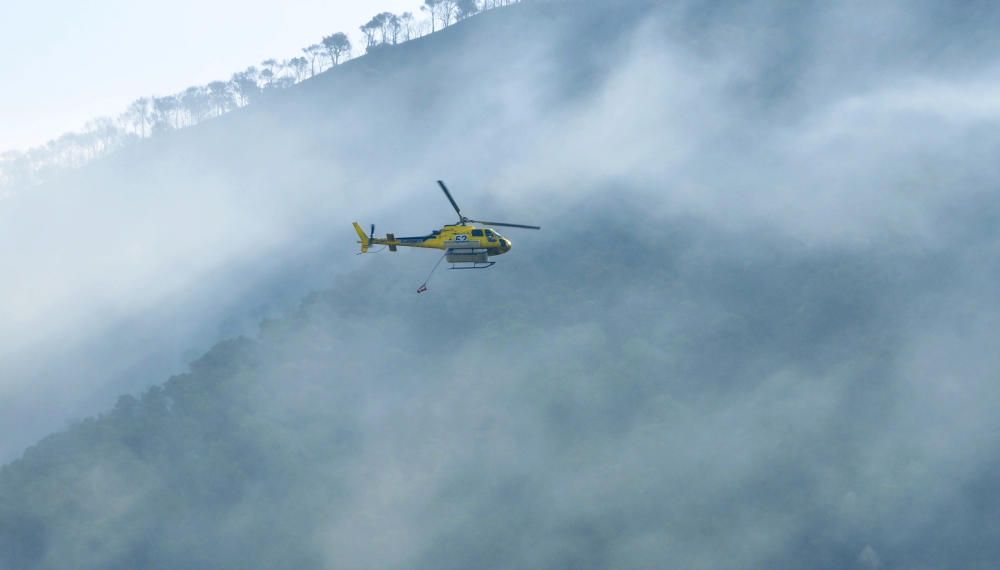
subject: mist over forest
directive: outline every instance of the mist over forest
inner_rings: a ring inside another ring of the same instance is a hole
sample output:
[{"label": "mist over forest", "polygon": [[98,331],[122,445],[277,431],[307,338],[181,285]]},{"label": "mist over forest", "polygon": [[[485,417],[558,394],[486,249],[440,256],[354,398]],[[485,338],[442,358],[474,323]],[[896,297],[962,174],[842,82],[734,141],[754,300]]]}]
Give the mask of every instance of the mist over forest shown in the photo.
[{"label": "mist over forest", "polygon": [[[18,278],[0,281],[0,430],[0,570],[64,568],[992,568],[1000,557],[998,330],[1000,90],[1000,9],[989,2],[801,2],[524,1],[484,13],[422,38],[377,50],[219,117],[133,145],[0,203],[0,257]],[[542,225],[542,232],[505,230],[515,249],[486,271],[437,271],[425,294],[414,292],[438,257],[419,249],[359,256],[350,222],[375,223],[379,234],[420,235],[455,218],[434,180],[445,179],[467,215]]]}]

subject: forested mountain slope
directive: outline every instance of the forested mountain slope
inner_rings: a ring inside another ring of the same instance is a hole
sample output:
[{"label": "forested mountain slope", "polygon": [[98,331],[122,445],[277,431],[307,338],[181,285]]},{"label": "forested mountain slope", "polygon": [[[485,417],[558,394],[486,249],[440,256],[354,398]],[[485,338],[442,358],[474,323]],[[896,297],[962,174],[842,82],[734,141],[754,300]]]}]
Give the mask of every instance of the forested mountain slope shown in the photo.
[{"label": "forested mountain slope", "polygon": [[358,59],[218,119],[151,139],[0,204],[0,257],[10,278],[0,281],[4,310],[0,325],[0,426],[7,435],[0,443],[0,462],[12,459],[35,438],[111,405],[120,393],[142,389],[175,372],[217,340],[252,330],[259,318],[279,314],[311,290],[325,286],[337,273],[359,267],[350,221],[356,217],[398,234],[422,233],[451,220],[452,214],[433,182],[440,177],[450,181],[470,211],[513,216],[525,201],[507,199],[521,192],[538,194],[526,172],[503,174],[535,153],[531,133],[541,113],[558,110],[567,92],[593,96],[598,85],[583,91],[570,86],[588,76],[605,76],[613,66],[605,50],[629,41],[629,31],[649,8],[611,13],[621,24],[602,33],[600,46],[575,51],[578,21],[594,21],[595,13],[545,4],[496,10],[425,38]]},{"label": "forested mountain slope", "polygon": [[[252,276],[279,285],[242,296],[215,272],[202,294],[221,303],[288,295],[321,279],[327,283],[284,314],[218,344],[165,383],[121,397],[112,410],[45,438],[0,471],[0,568],[651,568],[987,568],[998,558],[997,403],[997,189],[998,109],[980,96],[995,92],[995,8],[985,3],[947,11],[933,3],[888,3],[874,9],[843,4],[533,2],[488,14],[406,46],[368,56],[265,102],[92,168],[83,176],[133,176],[166,204],[217,204],[194,213],[197,251],[227,266],[244,254],[265,268]],[[543,232],[508,232],[515,249],[487,272],[438,272],[424,296],[413,292],[437,257],[421,251],[355,257],[350,220],[376,221],[381,231],[423,232],[453,215],[430,181],[448,178],[465,212],[541,224]],[[292,258],[339,267],[337,274],[294,270]],[[236,234],[268,227],[266,250]],[[191,182],[200,193],[189,193],[167,180]],[[219,241],[203,239],[216,218]]]}]

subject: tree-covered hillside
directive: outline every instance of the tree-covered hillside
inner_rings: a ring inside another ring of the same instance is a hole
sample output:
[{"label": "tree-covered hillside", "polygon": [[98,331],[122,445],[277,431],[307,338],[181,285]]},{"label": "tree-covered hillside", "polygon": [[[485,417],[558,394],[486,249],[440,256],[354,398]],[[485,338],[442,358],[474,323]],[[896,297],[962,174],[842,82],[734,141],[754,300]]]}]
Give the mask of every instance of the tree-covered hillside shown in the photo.
[{"label": "tree-covered hillside", "polygon": [[[838,249],[818,252],[757,235],[717,233],[677,219],[637,240],[630,228],[649,219],[635,212],[627,220],[596,216],[555,242],[562,254],[470,276],[442,275],[427,297],[413,295],[411,284],[381,282],[389,258],[310,297],[290,316],[262,323],[258,335],[222,342],[166,384],[120,399],[114,410],[43,440],[0,474],[0,551],[4,568],[286,568],[647,567],[651,565],[698,567],[853,567],[874,556],[891,566],[919,567],[924,562],[984,568],[998,554],[995,528],[976,522],[996,509],[994,472],[948,464],[966,455],[932,443],[958,436],[953,418],[929,435],[925,421],[944,406],[914,387],[937,380],[913,368],[914,328],[927,325],[957,263],[923,251]],[[611,238],[574,252],[594,231]],[[651,252],[650,241],[668,246]]]},{"label": "tree-covered hillside", "polygon": [[[115,205],[151,259],[170,258],[169,265],[120,280],[186,290],[169,298],[163,329],[141,337],[117,330],[71,379],[89,390],[129,387],[113,407],[44,438],[0,470],[0,570],[114,568],[990,568],[1000,556],[997,390],[998,254],[998,112],[979,95],[993,88],[998,9],[984,3],[953,11],[926,1],[863,6],[847,3],[611,2],[526,2],[454,25],[441,33],[371,54],[217,120],[152,140],[46,190],[45,196]],[[488,271],[438,271],[425,295],[414,292],[437,258],[422,250],[354,257],[352,219],[401,234],[453,220],[448,204],[427,181],[448,179],[465,213],[541,224],[542,232],[505,231],[515,248]],[[255,315],[233,309],[293,296],[302,301],[234,331],[175,376],[137,357],[145,344],[204,343],[214,336],[189,323]],[[126,382],[97,384],[100,370],[115,370]],[[124,371],[102,360],[132,362]]]},{"label": "tree-covered hillside", "polygon": [[420,18],[412,12],[379,12],[359,28],[364,41],[359,45],[352,44],[349,35],[340,31],[323,36],[322,40],[301,49],[301,54],[291,58],[269,58],[235,73],[228,79],[218,79],[203,85],[191,86],[173,94],[137,98],[115,117],[104,116],[89,120],[81,131],[68,132],[39,146],[25,150],[0,149],[0,200],[18,191],[28,191],[34,186],[152,136],[196,125],[270,96],[276,91],[290,87],[351,59],[360,50],[360,55],[397,46],[487,11],[516,4],[519,0],[423,0]]},{"label": "tree-covered hillside", "polygon": [[[352,219],[378,223],[380,231],[421,233],[451,220],[450,210],[433,185],[438,177],[449,180],[468,207],[502,216],[518,214],[519,193],[541,190],[528,174],[508,169],[527,166],[538,118],[562,105],[567,79],[587,73],[606,76],[612,63],[574,51],[570,66],[560,64],[579,38],[574,30],[577,19],[594,19],[592,11],[565,11],[554,5],[501,7],[433,34],[356,59],[220,117],[144,141],[0,204],[0,256],[13,279],[0,280],[0,295],[6,305],[0,329],[0,423],[0,461],[10,460],[32,441],[72,420],[106,409],[121,393],[142,389],[179,370],[217,340],[250,331],[261,317],[279,315],[309,291],[326,286],[334,275],[361,266],[354,256]],[[620,18],[633,24],[608,31],[599,52],[627,39],[644,10],[623,12]],[[577,97],[592,97],[600,84],[578,92]],[[33,412],[41,404],[53,414]]]}]

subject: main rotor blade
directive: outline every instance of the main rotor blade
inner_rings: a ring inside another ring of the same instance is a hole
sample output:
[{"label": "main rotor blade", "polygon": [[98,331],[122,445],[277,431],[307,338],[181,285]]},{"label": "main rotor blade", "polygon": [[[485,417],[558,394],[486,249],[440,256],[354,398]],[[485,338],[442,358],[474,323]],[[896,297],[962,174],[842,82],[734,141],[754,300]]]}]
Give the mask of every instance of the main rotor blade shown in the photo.
[{"label": "main rotor blade", "polygon": [[485,221],[479,220],[469,220],[467,221],[493,226],[513,227],[517,228],[539,230],[542,228],[537,226],[517,224],[496,222]]},{"label": "main rotor blade", "polygon": [[460,219],[464,219],[457,204],[454,200],[444,182],[439,179],[437,182],[445,194],[451,204],[458,214]]}]

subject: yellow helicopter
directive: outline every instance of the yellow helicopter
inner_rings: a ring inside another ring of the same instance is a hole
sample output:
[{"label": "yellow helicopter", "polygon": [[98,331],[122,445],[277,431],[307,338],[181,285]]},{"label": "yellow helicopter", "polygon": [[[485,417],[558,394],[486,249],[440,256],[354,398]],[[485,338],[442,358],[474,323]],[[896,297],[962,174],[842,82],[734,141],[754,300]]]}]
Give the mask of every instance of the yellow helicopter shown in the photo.
[{"label": "yellow helicopter", "polygon": [[[386,245],[390,251],[395,252],[400,247],[432,248],[446,251],[442,258],[453,264],[452,269],[483,269],[494,266],[496,262],[490,261],[489,257],[505,254],[512,249],[512,241],[491,229],[472,225],[476,223],[486,226],[495,226],[539,230],[540,226],[473,220],[463,215],[444,182],[439,180],[438,184],[459,216],[459,221],[455,224],[449,224],[424,236],[408,237],[397,237],[389,232],[384,239],[375,237],[375,227],[372,223],[370,235],[366,235],[358,222],[354,222],[354,227],[360,239],[361,254],[367,253],[372,245]],[[417,292],[426,291],[426,283]]]}]

